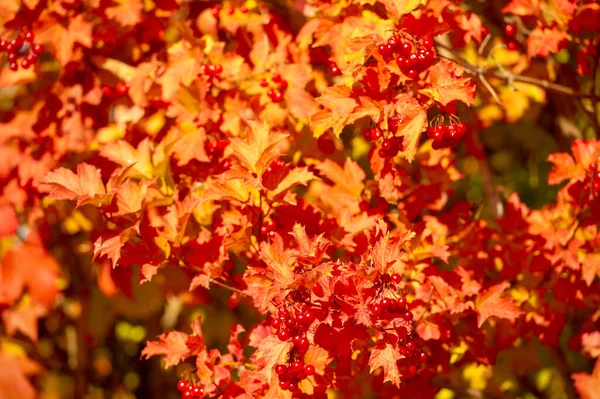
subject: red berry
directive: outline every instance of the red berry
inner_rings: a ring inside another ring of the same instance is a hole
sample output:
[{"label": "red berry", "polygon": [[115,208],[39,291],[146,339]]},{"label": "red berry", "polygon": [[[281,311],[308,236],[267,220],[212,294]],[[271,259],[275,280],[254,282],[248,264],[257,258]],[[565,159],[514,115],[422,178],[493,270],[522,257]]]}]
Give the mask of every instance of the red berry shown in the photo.
[{"label": "red berry", "polygon": [[45,46],[42,44],[35,44],[32,48],[32,50],[35,54],[39,56],[39,55],[43,54],[45,50]]},{"label": "red berry", "polygon": [[336,149],[335,144],[333,140],[324,135],[320,136],[317,140],[317,144],[320,151],[328,155],[335,153]]},{"label": "red berry", "polygon": [[391,275],[391,281],[395,283],[396,284],[400,283],[402,281],[402,277],[399,274],[395,273]]},{"label": "red berry", "polygon": [[434,43],[432,38],[429,36],[425,36],[422,40],[422,44],[426,49],[430,49],[433,48]]},{"label": "red berry", "polygon": [[2,51],[6,50],[6,46],[8,45],[8,41],[7,41],[3,39],[1,40],[0,41],[0,51]]},{"label": "red berry", "polygon": [[275,370],[276,374],[280,375],[280,376],[286,373],[287,372],[287,368],[286,366],[282,364],[278,364],[277,366],[276,364]]},{"label": "red berry", "polygon": [[435,128],[439,138],[438,140],[442,138],[446,135],[448,131],[448,127],[444,124],[440,124],[435,127]]},{"label": "red berry", "polygon": [[417,71],[414,69],[410,69],[406,72],[406,76],[411,79],[413,79],[417,77]]},{"label": "red berry", "polygon": [[400,51],[405,54],[410,54],[412,51],[412,46],[411,44],[407,42],[403,42],[400,46]]},{"label": "red berry", "polygon": [[15,37],[10,43],[13,47],[15,51],[19,51],[23,45],[24,43],[23,39],[19,36]]},{"label": "red berry", "polygon": [[412,321],[413,319],[413,315],[411,311],[409,310],[407,310],[401,314],[401,318],[408,322]]},{"label": "red berry", "polygon": [[304,368],[304,374],[308,376],[314,375],[315,373],[315,367],[312,365],[306,365]]},{"label": "red berry", "polygon": [[192,399],[194,396],[192,392],[190,391],[186,391],[182,393],[182,399]]},{"label": "red berry", "polygon": [[416,349],[416,345],[415,341],[409,341],[405,344],[405,348],[409,351],[412,352]]},{"label": "red berry", "polygon": [[288,390],[291,386],[291,385],[290,381],[286,380],[282,380],[284,381],[279,381],[279,385],[280,389],[284,390]]},{"label": "red berry", "polygon": [[429,355],[425,352],[421,352],[419,355],[419,359],[422,363],[426,363],[429,357]]},{"label": "red berry", "polygon": [[287,89],[288,85],[288,82],[286,80],[282,80],[279,85],[280,89],[280,90],[284,90]]},{"label": "red berry", "polygon": [[[274,318],[271,322],[271,326],[276,329],[280,329],[279,328],[281,325],[281,319],[277,318]],[[265,228],[265,234],[269,232],[266,229]],[[263,228],[265,227],[264,225]]]},{"label": "red berry", "polygon": [[511,24],[507,24],[504,28],[504,33],[506,37],[510,37],[510,38],[514,37],[516,33],[516,29],[515,25]]},{"label": "red berry", "polygon": [[394,145],[394,141],[392,139],[388,138],[383,140],[381,148],[382,149],[387,152],[391,151],[392,150]]},{"label": "red berry", "polygon": [[406,300],[403,296],[396,301],[396,305],[398,308],[399,309],[405,309],[407,304]]},{"label": "red berry", "polygon": [[370,131],[370,139],[373,141],[375,141],[381,138],[382,136],[382,132],[380,128],[378,127],[373,127]]},{"label": "red berry", "polygon": [[187,381],[183,380],[179,380],[177,384],[177,389],[182,392],[187,390],[188,386],[189,385]]},{"label": "red berry", "polygon": [[506,46],[507,44],[507,49],[511,51],[517,51],[518,49],[518,45],[516,41],[514,40],[507,40]]},{"label": "red berry", "polygon": [[484,25],[481,29],[481,34],[482,38],[485,38],[489,33],[489,29],[486,27]]},{"label": "red berry", "polygon": [[249,12],[248,8],[244,5],[243,5],[239,8],[242,13],[245,14]]},{"label": "red berry", "polygon": [[283,101],[284,99],[282,92],[278,90],[272,90],[270,95],[269,96],[274,103],[279,103]]},{"label": "red berry", "polygon": [[24,33],[24,37],[25,41],[29,42],[33,42],[34,38],[34,33],[32,31],[28,30]]},{"label": "red berry", "polygon": [[116,85],[115,90],[119,96],[124,96],[128,91],[128,87],[126,83],[124,82],[120,82]]},{"label": "red berry", "polygon": [[269,84],[267,80],[266,79],[262,79],[260,83],[261,86],[266,88],[267,86],[268,88]]},{"label": "red berry", "polygon": [[230,6],[226,8],[226,11],[228,15],[233,15],[235,12],[235,8],[232,6]]},{"label": "red berry", "polygon": [[380,303],[380,305],[384,311],[390,308],[391,302],[392,301],[388,298],[383,298]]},{"label": "red berry", "polygon": [[282,341],[286,341],[290,339],[292,335],[292,333],[290,329],[286,328],[279,330],[277,334],[278,338]]},{"label": "red berry", "polygon": [[371,306],[371,313],[375,316],[377,317],[381,315],[383,311],[383,309],[381,305],[376,304]]},{"label": "red berry", "polygon": [[290,368],[290,370],[294,372],[296,374],[302,372],[304,368],[304,365],[302,361],[298,360],[297,360],[293,362]]},{"label": "red berry", "polygon": [[465,123],[463,122],[459,122],[461,123],[458,123],[457,128],[458,131],[461,137],[463,135],[467,132],[467,127]]},{"label": "red berry", "polygon": [[195,385],[192,390],[191,392],[195,398],[199,398],[203,395],[204,391],[204,390],[201,386]]},{"label": "red berry", "polygon": [[21,63],[21,65],[24,69],[28,69],[31,65],[31,64],[27,59],[23,59]]},{"label": "red berry", "polygon": [[279,74],[277,74],[275,75],[270,79],[275,83],[280,83],[282,79],[280,75]]},{"label": "red berry", "polygon": [[7,61],[8,59],[9,63],[11,63],[16,61],[18,57],[16,53],[8,53],[7,57]]},{"label": "red berry", "polygon": [[11,63],[10,62],[9,68],[13,71],[17,71],[18,69],[18,64],[15,62]]},{"label": "red berry", "polygon": [[403,375],[405,378],[410,379],[414,378],[417,372],[417,369],[415,365],[414,364],[410,364]]}]

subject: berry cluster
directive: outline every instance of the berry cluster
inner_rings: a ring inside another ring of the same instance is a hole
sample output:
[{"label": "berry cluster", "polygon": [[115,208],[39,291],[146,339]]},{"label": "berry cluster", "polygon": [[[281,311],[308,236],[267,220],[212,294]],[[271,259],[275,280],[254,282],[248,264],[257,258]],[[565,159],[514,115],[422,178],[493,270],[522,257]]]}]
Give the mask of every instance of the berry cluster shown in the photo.
[{"label": "berry cluster", "polygon": [[298,384],[306,378],[315,374],[315,367],[311,364],[306,365],[300,360],[296,360],[287,366],[283,364],[276,364],[275,371],[279,379],[279,387],[284,390],[288,390],[294,392],[298,390]]},{"label": "berry cluster", "polygon": [[272,220],[263,223],[261,227],[261,236],[264,237],[272,237],[274,234],[275,229],[277,228],[277,224]]},{"label": "berry cluster", "polygon": [[274,75],[270,80],[264,79],[261,82],[261,86],[265,88],[269,88],[267,94],[273,103],[281,103],[284,99],[284,93],[288,86],[288,82],[279,75]]},{"label": "berry cluster", "polygon": [[107,85],[103,85],[101,90],[104,98],[108,101],[112,102],[121,97],[127,95],[129,88],[129,84],[124,82],[120,82],[113,88]]},{"label": "berry cluster", "polygon": [[442,123],[435,125],[428,126],[427,133],[428,137],[433,140],[432,146],[434,149],[449,148],[455,147],[458,143],[459,139],[466,133],[467,129],[466,125],[462,122],[450,122],[447,124]]},{"label": "berry cluster", "polygon": [[316,310],[309,306],[302,304],[298,307],[288,309],[285,307],[280,308],[278,312],[278,317],[271,320],[271,326],[277,330],[277,337],[282,341],[287,341],[292,340],[296,351],[303,354],[308,348],[309,344],[306,334],[310,326],[317,318],[317,314]]},{"label": "berry cluster", "polygon": [[182,394],[182,399],[191,399],[200,398],[204,397],[204,388],[199,385],[190,383],[185,380],[180,380],[177,384],[177,388]]},{"label": "berry cluster", "polygon": [[[397,137],[393,135],[398,129],[399,124],[402,120],[399,118],[390,118],[388,121],[388,131],[393,134],[388,137],[383,139],[379,152],[380,157],[385,158],[394,158],[402,149],[402,143],[403,141],[401,137]],[[380,126],[374,126],[364,131],[363,134],[364,138],[368,141],[376,141],[385,136],[384,133]]]},{"label": "berry cluster", "polygon": [[20,64],[22,68],[27,69],[36,63],[37,57],[44,53],[45,49],[44,45],[33,43],[34,37],[34,33],[29,30],[24,32],[23,36],[18,35],[11,40],[0,40],[0,51],[6,51],[9,68],[13,71],[17,71],[19,68],[18,60],[20,52],[21,53],[29,47],[30,52],[24,57]]},{"label": "berry cluster", "polygon": [[505,42],[508,49],[512,51],[516,51],[518,48],[518,44],[515,37],[517,33],[517,29],[515,25],[513,24],[508,24],[504,26],[504,30]]},{"label": "berry cluster", "polygon": [[200,68],[201,68],[201,73],[207,75],[211,77],[215,77],[221,74],[223,70],[222,66],[220,65],[206,64],[202,64]]},{"label": "berry cluster", "polygon": [[[222,12],[223,13],[230,16],[234,15],[236,11],[236,7],[230,5],[224,8],[216,7],[211,8],[211,13],[216,19],[220,19],[219,18]],[[241,5],[238,9],[242,14],[246,14],[250,11],[246,5]]]},{"label": "berry cluster", "polygon": [[390,62],[395,58],[397,65],[405,76],[411,79],[416,78],[419,73],[427,69],[434,63],[436,54],[433,39],[428,36],[423,37],[420,42],[414,41],[404,40],[397,35],[393,35],[388,39],[386,43],[378,46],[378,52],[383,58],[385,62]]},{"label": "berry cluster", "polygon": [[409,332],[403,327],[397,329],[398,337],[398,350],[404,357],[403,361],[401,362],[403,379],[409,380],[415,377],[419,369],[427,363],[429,356],[423,349],[424,342],[416,335],[414,331]]}]

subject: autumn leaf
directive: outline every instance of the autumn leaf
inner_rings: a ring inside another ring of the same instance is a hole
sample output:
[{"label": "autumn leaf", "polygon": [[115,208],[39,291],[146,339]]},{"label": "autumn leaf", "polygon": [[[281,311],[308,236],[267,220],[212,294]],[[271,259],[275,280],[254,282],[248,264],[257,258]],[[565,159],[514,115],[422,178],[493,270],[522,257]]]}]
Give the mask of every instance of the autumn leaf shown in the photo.
[{"label": "autumn leaf", "polygon": [[292,349],[293,343],[288,341],[282,341],[274,335],[271,335],[262,340],[256,351],[253,355],[253,363],[264,375],[266,380],[270,383],[273,381],[275,376],[274,369],[277,364],[285,363],[291,349]]},{"label": "autumn leaf", "polygon": [[593,370],[591,374],[584,373],[582,372],[573,374],[572,377],[576,389],[582,399],[600,399],[600,359],[597,359]]},{"label": "autumn leaf", "polygon": [[0,220],[3,222],[0,225],[0,238],[10,236],[16,233],[20,223],[14,208],[12,204],[2,201],[0,204]]},{"label": "autumn leaf", "polygon": [[600,254],[596,253],[591,253],[586,255],[583,261],[582,266],[582,276],[587,285],[590,286],[596,277],[600,277]]},{"label": "autumn leaf", "polygon": [[374,347],[376,348],[371,349],[369,361],[370,371],[372,373],[381,366],[383,368],[384,378],[384,382],[388,381],[397,386],[399,386],[401,381],[401,376],[396,362],[401,358],[400,353],[390,344],[386,343],[384,348]]},{"label": "autumn leaf", "polygon": [[41,366],[23,354],[13,354],[6,350],[0,351],[0,399],[35,399],[37,395],[34,388],[27,378],[27,376],[38,374],[42,371]]},{"label": "autumn leaf", "polygon": [[84,163],[77,164],[77,174],[65,168],[60,168],[47,174],[40,186],[41,190],[49,193],[47,197],[57,200],[77,200],[77,207],[87,204],[92,204],[97,205],[109,203],[113,196],[107,193],[101,177],[100,170],[94,166]]},{"label": "autumn leaf", "polygon": [[293,228],[292,232],[290,234],[294,239],[298,245],[298,249],[291,252],[298,257],[309,259],[313,263],[318,264],[321,260],[330,244],[329,240],[325,239],[322,234],[319,235],[312,238],[309,238],[303,225],[296,223]]},{"label": "autumn leaf", "polygon": [[478,312],[478,327],[480,328],[489,317],[496,317],[509,320],[514,321],[521,315],[525,313],[520,308],[516,306],[511,298],[501,298],[502,293],[511,286],[508,282],[504,282],[489,288],[487,291],[477,298],[476,304],[476,308]]},{"label": "autumn leaf", "polygon": [[116,5],[112,7],[108,7],[106,10],[106,14],[111,20],[115,20],[123,26],[136,26],[141,20],[144,6],[142,0],[113,0]]},{"label": "autumn leaf", "polygon": [[319,137],[331,128],[336,136],[339,136],[344,126],[352,122],[351,118],[354,110],[358,105],[357,101],[351,98],[351,91],[348,87],[334,86],[325,89],[322,95],[316,101],[325,108],[318,112],[311,117],[310,124],[311,129],[315,138]]},{"label": "autumn leaf", "polygon": [[349,158],[347,158],[342,169],[336,162],[327,159],[317,166],[317,169],[326,177],[334,183],[337,189],[351,195],[356,197],[360,196],[364,187],[364,181],[366,174],[360,166]]},{"label": "autumn leaf", "polygon": [[571,179],[574,175],[576,168],[575,162],[571,156],[567,153],[553,153],[548,156],[547,161],[552,163],[553,167],[548,176],[548,183],[552,185],[560,184],[563,180]]},{"label": "autumn leaf", "polygon": [[38,342],[38,319],[47,315],[48,309],[42,305],[32,301],[30,297],[25,296],[17,306],[15,309],[7,309],[2,312],[2,318],[7,334],[10,336],[14,335],[17,331],[20,332],[34,342]]},{"label": "autumn leaf", "polygon": [[249,171],[261,176],[274,159],[278,157],[280,153],[277,146],[287,135],[273,132],[270,127],[266,122],[248,121],[249,126],[246,130],[246,136],[244,139],[236,138],[231,139],[230,144],[234,154]]},{"label": "autumn leaf", "polygon": [[547,57],[551,54],[557,54],[568,42],[569,37],[567,33],[556,28],[545,28],[539,25],[527,36],[527,53],[530,58],[537,56]]},{"label": "autumn leaf", "polygon": [[153,356],[160,355],[164,356],[165,366],[170,367],[175,366],[186,359],[191,355],[190,351],[187,345],[188,335],[182,332],[176,331],[171,331],[159,336],[157,341],[148,341],[145,348],[142,351],[141,356],[147,359]]},{"label": "autumn leaf", "polygon": [[94,260],[104,256],[111,260],[113,268],[116,266],[121,256],[121,248],[128,242],[130,238],[139,233],[139,224],[137,223],[134,225],[127,228],[113,236],[108,236],[104,235],[99,237],[94,244]]},{"label": "autumn leaf", "polygon": [[469,78],[463,77],[463,68],[452,62],[447,60],[441,60],[430,68],[430,82],[431,88],[424,91],[431,94],[434,100],[445,106],[454,101],[461,101],[468,105],[473,105],[475,98],[475,86]]},{"label": "autumn leaf", "polygon": [[287,192],[296,186],[301,185],[306,185],[310,181],[316,178],[314,174],[309,171],[307,167],[301,167],[299,168],[295,168],[291,170],[271,193],[275,197],[276,197]]},{"label": "autumn leaf", "polygon": [[6,252],[0,266],[0,302],[12,303],[18,299],[26,288],[34,301],[47,307],[51,307],[59,293],[57,281],[61,274],[59,264],[44,248],[32,243],[27,243],[16,246]]}]

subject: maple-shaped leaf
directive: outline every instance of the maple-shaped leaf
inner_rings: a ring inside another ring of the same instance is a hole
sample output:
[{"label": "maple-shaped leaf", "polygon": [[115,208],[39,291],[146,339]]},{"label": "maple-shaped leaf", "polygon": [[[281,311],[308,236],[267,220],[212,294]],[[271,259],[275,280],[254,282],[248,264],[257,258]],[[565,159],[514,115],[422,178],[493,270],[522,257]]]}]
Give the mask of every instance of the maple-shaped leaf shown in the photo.
[{"label": "maple-shaped leaf", "polygon": [[540,7],[539,0],[510,0],[508,4],[502,9],[502,13],[510,13],[515,15],[524,16],[537,16],[540,11]]},{"label": "maple-shaped leaf", "polygon": [[274,369],[277,364],[281,364],[286,362],[293,344],[291,341],[282,341],[276,336],[272,335],[263,339],[260,343],[256,351],[252,356],[253,364],[257,367],[258,371],[261,371],[265,377],[266,381],[270,383],[274,381],[276,376]]},{"label": "maple-shaped leaf", "polygon": [[582,276],[587,285],[590,286],[596,277],[596,276],[600,277],[600,254],[596,253],[591,254],[587,254],[584,259],[582,263]]},{"label": "maple-shaped leaf", "polygon": [[92,38],[92,23],[87,20],[84,14],[79,14],[68,19],[68,26],[66,27],[59,21],[52,19],[42,19],[43,25],[38,29],[36,29],[36,41],[48,44],[50,52],[55,56],[63,67],[70,62],[73,56],[75,42],[90,49],[93,45]]},{"label": "maple-shaped leaf", "polygon": [[556,54],[567,45],[569,36],[566,32],[556,28],[546,28],[542,26],[538,26],[527,36],[527,55],[531,58],[536,56],[547,57],[551,54]]},{"label": "maple-shaped leaf", "polygon": [[38,319],[45,316],[47,313],[47,308],[40,304],[32,301],[30,297],[25,296],[15,308],[11,309],[7,309],[2,312],[2,319],[5,325],[6,333],[10,336],[14,335],[17,331],[26,336],[34,342],[38,342]]},{"label": "maple-shaped leaf", "polygon": [[299,167],[291,169],[288,174],[284,178],[272,192],[273,197],[276,198],[282,194],[286,193],[294,187],[300,185],[305,185],[311,180],[315,179],[315,175],[309,171],[307,167]]},{"label": "maple-shaped leaf", "polygon": [[576,389],[581,398],[582,399],[600,399],[600,359],[597,359],[593,370],[591,374],[584,373],[582,372],[573,374],[572,377]]},{"label": "maple-shaped leaf", "polygon": [[323,375],[328,364],[330,363],[331,359],[327,350],[317,345],[311,345],[304,355],[304,360],[305,364],[312,364],[315,368],[316,374]]},{"label": "maple-shaped leaf", "polygon": [[279,234],[275,234],[269,242],[262,242],[260,251],[261,259],[266,263],[268,271],[272,274],[267,274],[276,282],[278,286],[287,287],[292,284],[294,277],[292,269],[295,263],[295,258],[285,248],[283,240]]},{"label": "maple-shaped leaf", "polygon": [[151,141],[147,138],[140,142],[136,148],[126,141],[122,140],[104,145],[100,151],[100,155],[124,167],[128,167],[133,165],[133,169],[139,173],[143,178],[151,178],[154,168],[152,161]]},{"label": "maple-shaped leaf", "polygon": [[[375,244],[371,253],[371,256],[375,267],[380,273],[384,274],[397,263],[402,263],[402,248],[405,243],[415,237],[415,233],[411,231],[406,231],[404,233],[392,236],[389,233],[379,239]],[[399,265],[398,268],[394,268],[394,271],[402,274],[402,270]]]},{"label": "maple-shaped leaf", "polygon": [[134,225],[127,228],[113,236],[108,236],[104,235],[99,237],[94,244],[94,260],[103,256],[105,256],[111,260],[113,268],[116,266],[121,256],[121,250],[125,244],[129,241],[129,239],[139,233],[139,222]]},{"label": "maple-shaped leaf", "polygon": [[384,348],[376,347],[371,350],[369,359],[370,371],[372,373],[381,366],[383,368],[384,382],[388,381],[397,386],[399,386],[401,382],[401,375],[396,362],[401,358],[399,351],[394,348],[390,343],[386,343]]},{"label": "maple-shaped leaf", "polygon": [[354,161],[349,158],[347,158],[342,169],[340,165],[333,161],[327,159],[317,166],[317,168],[321,173],[335,184],[335,189],[344,192],[340,195],[349,195],[359,197],[364,189],[364,180],[366,175],[363,169]]},{"label": "maple-shaped leaf", "polygon": [[57,281],[61,274],[59,264],[42,246],[27,242],[24,244],[16,246],[6,252],[0,266],[0,302],[12,303],[19,299],[25,287],[34,301],[50,308],[54,302],[59,293]]},{"label": "maple-shaped leaf", "polygon": [[334,134],[339,137],[344,127],[348,124],[353,122],[352,118],[354,109],[358,106],[358,102],[351,97],[351,89],[341,86],[327,87],[317,100],[325,109],[318,112],[311,117],[310,126],[314,137],[318,138],[331,128]]},{"label": "maple-shaped leaf", "polygon": [[491,287],[487,291],[477,298],[476,307],[478,314],[478,327],[481,327],[486,320],[490,317],[496,317],[513,321],[515,320],[524,313],[519,307],[515,305],[512,298],[500,297],[506,289],[510,287],[510,283],[504,282]]},{"label": "maple-shaped leaf", "polygon": [[191,123],[183,123],[175,129],[172,130],[172,138],[170,134],[169,138],[174,140],[172,147],[172,153],[178,161],[177,165],[182,166],[186,165],[192,160],[196,160],[202,162],[210,162],[210,159],[206,153],[205,148],[205,142],[207,138],[205,128],[199,128]]},{"label": "maple-shaped leaf", "polygon": [[159,355],[163,355],[166,367],[170,367],[175,366],[186,359],[191,355],[190,351],[187,345],[188,335],[182,332],[176,331],[171,331],[159,336],[157,341],[148,341],[145,348],[142,351],[141,356],[147,359],[153,356]]},{"label": "maple-shaped leaf", "polygon": [[167,51],[169,56],[169,64],[164,74],[160,76],[157,80],[162,86],[162,100],[167,101],[173,98],[179,90],[181,85],[188,86],[196,79],[201,70],[201,64],[204,56],[199,48],[193,46],[186,41],[182,40],[169,47]]},{"label": "maple-shaped leaf", "polygon": [[293,228],[292,232],[290,234],[295,240],[298,246],[298,250],[292,250],[293,254],[300,258],[305,258],[315,264],[319,264],[326,250],[330,245],[330,241],[323,237],[325,234],[321,234],[312,238],[309,238],[303,225],[296,223]]},{"label": "maple-shaped leaf", "polygon": [[473,105],[475,98],[475,86],[469,77],[463,77],[464,69],[455,63],[442,59],[429,69],[430,73],[430,82],[431,88],[423,91],[427,93],[431,93],[434,100],[445,106],[454,101],[461,101],[468,105]]},{"label": "maple-shaped leaf", "polygon": [[134,26],[141,22],[144,5],[142,0],[114,0],[115,6],[106,8],[106,14],[111,20],[115,20],[123,26]]},{"label": "maple-shaped leaf", "polygon": [[270,127],[266,122],[252,121],[248,121],[249,126],[246,130],[246,136],[244,139],[238,138],[231,139],[230,144],[234,155],[238,158],[242,165],[250,171],[261,176],[266,169],[271,163],[275,159],[281,154],[277,146],[288,135],[273,132]]},{"label": "maple-shaped leaf", "polygon": [[[33,399],[37,398],[36,391],[26,376],[38,374],[43,370],[40,365],[21,353],[23,349],[19,347],[13,352],[17,353],[12,353],[7,350],[0,351],[0,399]],[[8,346],[14,344],[6,344]]]},{"label": "maple-shaped leaf", "polygon": [[395,100],[393,112],[401,121],[398,125],[397,132],[403,139],[403,153],[409,162],[413,161],[417,151],[417,147],[422,133],[427,127],[427,115],[426,111],[415,99],[412,95],[406,94],[400,94]]},{"label": "maple-shaped leaf", "polygon": [[107,194],[106,190],[101,177],[100,170],[94,166],[84,163],[77,164],[77,174],[68,169],[62,168],[49,172],[40,184],[40,189],[48,193],[49,198],[57,200],[77,200],[77,207],[87,204],[94,204],[96,205],[109,203],[112,198],[112,194]]},{"label": "maple-shaped leaf", "polygon": [[548,176],[548,183],[552,185],[560,184],[562,181],[570,179],[574,176],[576,170],[576,166],[572,156],[567,153],[553,153],[548,156],[547,161],[553,163],[553,167]]}]

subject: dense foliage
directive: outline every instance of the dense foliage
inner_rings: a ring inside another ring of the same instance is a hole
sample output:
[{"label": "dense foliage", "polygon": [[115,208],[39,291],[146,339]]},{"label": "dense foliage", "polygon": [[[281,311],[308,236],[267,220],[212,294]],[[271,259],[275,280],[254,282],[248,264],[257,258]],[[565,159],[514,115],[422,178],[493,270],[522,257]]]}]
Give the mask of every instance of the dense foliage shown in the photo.
[{"label": "dense foliage", "polygon": [[593,0],[343,0],[214,2],[174,0],[7,0],[0,3],[2,66],[0,73],[0,305],[0,399],[61,398],[463,398],[599,398],[600,392],[600,133],[600,4]]}]

